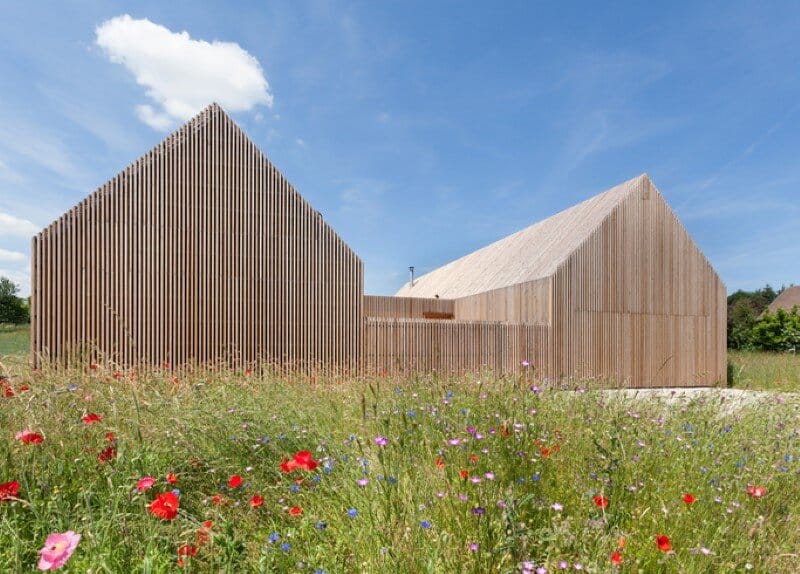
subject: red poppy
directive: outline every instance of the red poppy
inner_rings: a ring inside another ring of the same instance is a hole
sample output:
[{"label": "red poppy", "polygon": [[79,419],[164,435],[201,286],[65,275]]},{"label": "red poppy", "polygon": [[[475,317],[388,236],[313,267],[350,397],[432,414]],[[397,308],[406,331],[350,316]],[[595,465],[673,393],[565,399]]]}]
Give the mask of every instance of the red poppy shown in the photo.
[{"label": "red poppy", "polygon": [[503,424],[500,427],[500,432],[501,436],[506,437],[510,436],[512,434],[511,433],[508,429],[507,425]]},{"label": "red poppy", "polygon": [[614,565],[620,565],[623,561],[621,553],[619,551],[615,551],[610,557],[611,561]]},{"label": "red poppy", "polygon": [[656,543],[659,550],[663,552],[667,552],[671,550],[671,546],[670,541],[668,537],[664,535],[656,535]]},{"label": "red poppy", "polygon": [[609,502],[607,498],[605,496],[601,495],[594,495],[593,500],[594,504],[599,508],[603,509],[607,507]]},{"label": "red poppy", "polygon": [[445,467],[445,463],[441,457],[437,456],[435,459],[435,464],[437,468],[442,469]]},{"label": "red poppy", "polygon": [[543,458],[549,458],[551,453],[551,449],[545,446],[540,449],[540,453]]},{"label": "red poppy", "polygon": [[201,546],[205,544],[209,541],[211,535],[210,530],[213,524],[213,522],[209,520],[204,522],[201,528],[197,530],[196,537],[197,545]]},{"label": "red poppy", "polygon": [[168,473],[166,476],[166,481],[170,484],[176,484],[178,481],[177,475],[173,473]]},{"label": "red poppy", "polygon": [[185,557],[196,557],[198,550],[197,546],[185,544],[179,548],[177,553],[179,557],[177,563],[179,567],[185,567],[186,565]]},{"label": "red poppy", "polygon": [[469,478],[469,473],[467,469],[461,469],[459,473],[460,478],[465,479]]},{"label": "red poppy", "polygon": [[118,371],[116,371],[113,375],[113,376],[115,379],[119,379],[122,377],[122,373]]},{"label": "red poppy", "polygon": [[759,499],[763,497],[766,493],[766,487],[764,486],[748,485],[746,488],[746,493],[752,497]]},{"label": "red poppy", "polygon": [[179,548],[177,552],[179,556],[189,556],[193,557],[197,555],[198,549],[196,546],[187,544],[185,544]]},{"label": "red poppy", "polygon": [[216,504],[220,504],[224,503],[223,497],[221,493],[219,493],[212,497],[212,503],[216,505]]},{"label": "red poppy", "polygon": [[107,432],[105,435],[105,437],[106,441],[111,442],[117,441],[114,433],[112,432]]},{"label": "red poppy", "polygon": [[19,439],[24,444],[39,444],[43,442],[44,438],[41,434],[28,430],[24,430],[15,434],[15,438]]},{"label": "red poppy", "polygon": [[89,413],[82,417],[83,424],[90,425],[102,421],[102,416],[95,413]]},{"label": "red poppy", "polygon": [[281,470],[285,473],[289,473],[298,468],[309,471],[313,471],[319,465],[318,461],[313,460],[312,455],[310,451],[300,451],[295,454],[292,460],[283,460],[280,465]]},{"label": "red poppy", "polygon": [[109,446],[101,452],[98,456],[98,462],[103,463],[108,462],[116,458],[117,453],[117,449],[113,446]]},{"label": "red poppy", "polygon": [[475,463],[478,462],[479,458],[476,454],[471,454],[469,458],[469,459],[471,463]]},{"label": "red poppy", "polygon": [[4,384],[3,387],[3,393],[6,398],[10,398],[14,397],[15,394],[11,386],[9,386]]},{"label": "red poppy", "polygon": [[690,505],[696,502],[696,498],[690,493],[685,493],[683,497],[683,501],[688,505]]},{"label": "red poppy", "polygon": [[262,506],[264,502],[264,498],[259,495],[256,494],[251,498],[250,502],[250,506],[253,508],[257,508]]},{"label": "red poppy", "polygon": [[228,485],[228,487],[233,488],[238,488],[243,484],[243,480],[241,476],[237,475],[234,475],[229,478]]},{"label": "red poppy", "polygon": [[159,495],[149,506],[149,511],[155,516],[164,520],[172,520],[178,515],[179,499],[177,495],[172,492],[166,492]]},{"label": "red poppy", "polygon": [[319,463],[313,459],[310,451],[301,451],[296,453],[294,459],[298,467],[308,471],[312,471],[317,468]]},{"label": "red poppy", "polygon": [[304,510],[300,507],[298,506],[294,506],[289,509],[289,514],[292,516],[298,516],[302,515],[303,511]]},{"label": "red poppy", "polygon": [[20,486],[19,482],[15,481],[10,481],[0,485],[0,501],[8,501],[11,497],[16,497],[19,491]]}]

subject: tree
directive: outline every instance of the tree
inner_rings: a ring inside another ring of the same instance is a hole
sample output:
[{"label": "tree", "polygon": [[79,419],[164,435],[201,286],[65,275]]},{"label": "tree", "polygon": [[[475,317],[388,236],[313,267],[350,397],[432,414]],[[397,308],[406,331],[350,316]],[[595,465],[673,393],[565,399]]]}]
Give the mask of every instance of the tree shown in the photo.
[{"label": "tree", "polygon": [[0,277],[0,297],[5,297],[10,296],[15,297],[19,291],[19,287],[15,283],[9,279],[5,277]]},{"label": "tree", "polygon": [[20,288],[9,279],[4,277],[0,277],[0,323],[24,324],[30,322],[30,311],[24,300],[16,296]]},{"label": "tree", "polygon": [[767,312],[756,322],[751,331],[749,345],[752,348],[771,351],[797,351],[800,346],[800,316],[796,305],[789,313],[780,307],[775,314]]},{"label": "tree", "polygon": [[739,290],[728,297],[728,312],[727,327],[728,347],[736,349],[748,347],[749,341],[749,335],[756,321],[779,294],[768,284],[763,288],[753,291],[747,291]]}]

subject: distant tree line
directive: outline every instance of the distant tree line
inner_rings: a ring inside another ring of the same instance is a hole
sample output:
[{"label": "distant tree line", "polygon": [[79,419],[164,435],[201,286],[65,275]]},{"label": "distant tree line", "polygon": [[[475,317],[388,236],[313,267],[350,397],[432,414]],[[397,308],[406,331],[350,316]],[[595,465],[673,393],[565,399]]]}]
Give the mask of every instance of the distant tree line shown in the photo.
[{"label": "distant tree line", "polygon": [[775,351],[800,351],[800,310],[796,307],[789,311],[778,309],[776,313],[770,313],[767,309],[779,294],[768,284],[763,288],[753,291],[739,290],[728,296],[727,333],[728,348],[741,349]]},{"label": "distant tree line", "polygon": [[4,277],[0,277],[0,324],[25,324],[30,322],[30,310],[29,301],[17,296],[19,288],[14,282],[9,279]]}]

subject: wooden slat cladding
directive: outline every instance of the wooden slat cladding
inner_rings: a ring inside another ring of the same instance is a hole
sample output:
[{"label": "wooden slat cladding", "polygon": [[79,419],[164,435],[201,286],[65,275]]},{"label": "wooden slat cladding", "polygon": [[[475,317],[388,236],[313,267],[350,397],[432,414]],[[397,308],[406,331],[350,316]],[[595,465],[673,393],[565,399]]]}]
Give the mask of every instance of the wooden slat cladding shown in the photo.
[{"label": "wooden slat cladding", "polygon": [[547,376],[546,367],[552,361],[548,358],[549,342],[549,328],[544,326],[518,325],[489,322],[433,321],[375,318],[367,318],[366,323],[365,346],[365,367],[368,372],[419,372],[458,373],[468,371],[490,370],[499,373],[520,372],[522,361],[526,360],[532,362],[538,376]]},{"label": "wooden slat cladding", "polygon": [[131,365],[143,362],[248,364],[259,360],[294,366],[323,365],[357,368],[363,337],[363,263],[219,107],[214,104],[40,233],[33,241],[32,349],[34,356],[67,359],[76,354]]},{"label": "wooden slat cladding", "polygon": [[372,296],[366,295],[364,299],[364,312],[366,317],[382,318],[411,319],[423,319],[425,313],[433,313],[454,314],[454,302],[450,300],[430,298],[422,298],[379,296]]},{"label": "wooden slat cladding", "polygon": [[489,291],[455,300],[455,315],[458,320],[471,321],[496,321],[512,323],[546,325],[550,323],[551,302],[550,302],[552,283],[550,277],[541,280],[533,281]]},{"label": "wooden slat cladding", "polygon": [[553,339],[555,359],[554,370],[559,376],[596,376],[613,378],[622,384],[634,386],[702,386],[724,381],[726,376],[726,298],[724,285],[649,179],[644,179],[556,273],[553,279]]}]

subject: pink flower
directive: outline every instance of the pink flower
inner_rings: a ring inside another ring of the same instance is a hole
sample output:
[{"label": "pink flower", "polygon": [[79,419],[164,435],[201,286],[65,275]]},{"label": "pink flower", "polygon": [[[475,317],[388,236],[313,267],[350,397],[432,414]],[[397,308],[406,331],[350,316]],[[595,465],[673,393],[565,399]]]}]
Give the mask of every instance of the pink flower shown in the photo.
[{"label": "pink flower", "polygon": [[74,552],[82,536],[72,531],[67,531],[63,533],[51,533],[46,540],[45,545],[40,551],[40,558],[38,564],[38,569],[44,571],[52,571],[57,569],[64,565]]},{"label": "pink flower", "polygon": [[156,482],[155,478],[151,476],[145,476],[136,483],[136,488],[139,492],[143,492],[152,488]]}]

